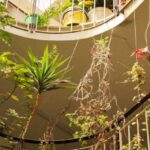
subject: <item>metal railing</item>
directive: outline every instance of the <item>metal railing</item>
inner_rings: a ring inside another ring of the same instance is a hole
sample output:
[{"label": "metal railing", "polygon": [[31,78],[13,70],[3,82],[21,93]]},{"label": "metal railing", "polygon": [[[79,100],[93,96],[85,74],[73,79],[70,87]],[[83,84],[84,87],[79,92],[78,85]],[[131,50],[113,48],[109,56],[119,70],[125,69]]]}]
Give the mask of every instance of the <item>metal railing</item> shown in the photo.
[{"label": "metal railing", "polygon": [[[132,107],[126,112],[120,116],[115,119],[112,123],[110,127],[105,129],[104,132],[107,133],[104,137],[99,139],[99,143],[98,141],[95,145],[93,145],[87,147],[75,149],[76,150],[134,150],[135,147],[136,149],[137,150],[150,150],[150,104],[149,106],[150,93],[144,97],[136,104]],[[58,140],[54,140],[48,141],[48,142],[50,146],[61,145],[65,145],[65,147],[68,145],[79,142],[82,140],[91,140],[96,138],[101,134],[97,133],[93,135],[81,138],[64,139]],[[23,150],[23,147],[27,144],[29,144],[33,146],[37,146],[42,142],[39,140],[25,139],[21,139],[17,137],[11,137],[5,134],[1,133],[0,132],[0,136],[7,139],[7,138],[12,140],[16,142],[18,147],[21,148],[18,150]],[[131,119],[127,122],[125,122],[129,117],[133,118]],[[144,104],[149,105],[148,108],[146,105],[144,109],[143,108]],[[142,108],[141,112],[139,109]]]},{"label": "metal railing", "polygon": [[[119,14],[119,12],[125,8],[126,6],[131,0],[76,0],[61,0],[57,4],[58,0],[53,1],[51,0],[47,0],[48,6],[42,10],[41,9],[42,4],[42,0],[22,0],[24,1],[18,0],[5,0],[6,4],[6,6],[10,15],[15,18],[16,22],[12,26],[28,31],[34,32],[51,33],[61,33],[81,31],[89,29],[95,27],[104,23],[108,21],[112,18]],[[43,20],[47,22],[48,23],[42,23]],[[44,13],[47,11],[49,14]],[[43,4],[44,6],[44,2],[43,0]]]},{"label": "metal railing", "polygon": [[101,149],[99,150],[150,150],[150,106],[148,106],[129,121],[126,123],[121,127],[118,126],[115,134],[114,134],[109,138],[100,143],[99,142],[99,147],[101,147]]}]

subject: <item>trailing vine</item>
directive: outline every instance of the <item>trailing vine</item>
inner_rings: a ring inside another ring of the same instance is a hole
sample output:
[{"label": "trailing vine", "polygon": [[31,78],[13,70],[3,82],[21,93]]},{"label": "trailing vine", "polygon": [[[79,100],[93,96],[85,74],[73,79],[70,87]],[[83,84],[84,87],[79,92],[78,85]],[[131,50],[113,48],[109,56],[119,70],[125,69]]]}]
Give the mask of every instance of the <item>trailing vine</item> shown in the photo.
[{"label": "trailing vine", "polygon": [[[132,70],[130,70],[126,72],[127,76],[127,77],[126,81],[125,79],[123,83],[131,83],[135,84],[135,85],[133,89],[137,92],[137,95],[133,97],[133,99],[131,100],[138,102],[144,95],[145,97],[145,91],[143,91],[142,87],[146,82],[146,73],[144,68],[140,65],[138,61],[136,61],[133,65],[131,69]],[[145,55],[144,56],[145,58]]]},{"label": "trailing vine", "polygon": [[[109,122],[106,113],[111,107],[111,102],[114,98],[115,97],[111,97],[109,86],[109,75],[111,68],[112,70],[112,65],[110,61],[110,49],[108,46],[108,37],[105,38],[97,41],[96,41],[92,50],[92,62],[90,67],[87,72],[81,80],[71,97],[72,98],[80,102],[80,104],[78,108],[73,113],[69,113],[65,115],[69,120],[70,121],[69,125],[70,127],[75,126],[77,130],[74,134],[73,133],[74,138],[81,138],[85,136],[91,135],[95,133],[99,132],[100,134],[99,138],[103,138],[104,134],[102,134],[105,128],[109,126]],[[95,87],[93,83],[95,82],[95,80],[98,85]],[[85,140],[82,144],[86,144]]]},{"label": "trailing vine", "polygon": [[11,38],[8,32],[4,31],[5,28],[8,24],[13,23],[14,23],[15,20],[9,15],[8,14],[7,10],[5,6],[5,3],[4,3],[0,1],[0,40],[5,43],[5,44],[10,45],[11,41]]}]

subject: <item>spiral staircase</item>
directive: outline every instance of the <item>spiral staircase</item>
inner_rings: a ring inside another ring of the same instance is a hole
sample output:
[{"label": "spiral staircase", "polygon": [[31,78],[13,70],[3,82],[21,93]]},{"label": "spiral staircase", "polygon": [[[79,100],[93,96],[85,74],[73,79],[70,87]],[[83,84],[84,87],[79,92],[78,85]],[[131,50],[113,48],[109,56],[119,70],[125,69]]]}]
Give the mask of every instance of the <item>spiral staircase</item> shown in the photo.
[{"label": "spiral staircase", "polygon": [[[136,11],[136,10],[145,0],[128,0],[122,5],[120,1],[113,1],[113,7],[109,10],[111,10],[111,14],[107,15],[107,4],[105,0],[104,1],[103,12],[101,18],[96,17],[91,21],[88,20],[87,22],[81,21],[81,24],[75,26],[72,24],[68,26],[63,25],[62,20],[63,12],[51,22],[46,26],[41,26],[35,23],[29,24],[24,22],[25,17],[28,15],[32,15],[36,14],[41,15],[46,8],[42,10],[34,0],[32,1],[22,0],[21,2],[18,0],[5,0],[6,6],[10,15],[15,18],[16,22],[7,26],[6,31],[7,31],[14,35],[14,37],[19,36],[25,38],[34,40],[47,41],[71,41],[90,38],[97,35],[104,33],[118,26],[125,21],[127,21],[127,18]],[[141,100],[141,104],[135,105],[124,114],[122,118],[118,118],[112,125],[114,129],[112,133],[110,133],[109,138],[101,141],[99,145],[93,145],[83,148],[78,148],[76,149],[91,150],[98,146],[100,150],[124,150],[123,147],[128,144],[129,150],[133,150],[131,148],[132,145],[130,144],[136,134],[137,136],[137,144],[140,145],[140,141],[141,137],[144,138],[143,144],[147,148],[143,150],[150,150],[150,125],[149,127],[150,121],[150,113],[148,105],[149,105],[149,99],[150,95],[147,95],[144,99]],[[50,144],[54,145],[54,144],[58,145],[59,149],[70,150],[63,145],[70,145],[73,147],[80,147],[77,143],[81,140],[79,139],[64,139],[58,140],[49,141]],[[22,143],[23,142],[25,146],[28,145],[32,145],[36,147],[39,144],[40,140],[25,139],[22,141],[17,137],[10,137],[15,141]],[[13,147],[5,146],[9,144],[4,144],[0,146],[0,150],[14,149]],[[98,135],[94,135],[90,137],[85,137],[85,139],[90,140],[94,139]],[[50,3],[52,7],[56,5],[57,1],[53,1],[51,0]],[[135,111],[139,112],[137,116],[135,116]],[[3,138],[7,137],[7,135],[1,135]],[[18,146],[18,150],[26,149],[24,148],[19,148]],[[131,119],[126,120],[125,116]],[[91,9],[96,9],[95,5]],[[62,5],[65,1],[61,0]],[[144,107],[142,110],[139,108]],[[93,16],[97,16],[94,13]],[[73,146],[72,145],[77,144]]]}]

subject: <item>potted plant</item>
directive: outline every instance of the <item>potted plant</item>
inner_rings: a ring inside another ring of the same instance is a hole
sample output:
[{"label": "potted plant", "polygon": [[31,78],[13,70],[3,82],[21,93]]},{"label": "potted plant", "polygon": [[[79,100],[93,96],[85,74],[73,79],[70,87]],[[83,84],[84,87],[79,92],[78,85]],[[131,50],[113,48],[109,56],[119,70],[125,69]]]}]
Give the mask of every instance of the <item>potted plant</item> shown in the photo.
[{"label": "potted plant", "polygon": [[58,52],[56,47],[53,47],[53,48],[49,53],[48,46],[45,50],[43,55],[42,58],[39,58],[35,56],[32,52],[28,52],[29,60],[24,59],[26,58],[20,57],[19,56],[21,63],[20,65],[27,71],[25,76],[29,76],[31,79],[31,81],[30,82],[25,80],[23,84],[22,85],[24,89],[29,89],[27,90],[32,91],[36,94],[35,99],[35,103],[31,112],[27,120],[23,130],[21,134],[21,137],[23,140],[29,127],[33,117],[37,111],[42,100],[42,97],[43,93],[49,91],[57,89],[71,88],[75,86],[68,80],[65,78],[66,72],[67,74],[70,69],[66,68],[62,68],[62,67],[68,60],[68,58],[64,59],[62,58]]},{"label": "potted plant", "polygon": [[125,5],[126,4],[126,0],[119,0],[120,5]]},{"label": "potted plant", "polygon": [[73,26],[82,24],[83,23],[87,22],[88,19],[87,12],[86,12],[89,7],[93,4],[92,1],[94,0],[88,0],[88,1],[86,0],[84,4],[83,5],[83,0],[74,0],[74,4],[72,0],[70,0],[68,1],[64,4],[62,8],[63,13],[62,20],[63,18],[63,22],[62,22],[64,26],[69,26],[73,25]]},{"label": "potted plant", "polygon": [[96,7],[90,10],[88,14],[89,20],[89,21],[93,21],[91,22],[99,20],[104,19],[104,17],[108,17],[108,16],[112,15],[113,3],[113,1],[111,0],[106,0],[106,8],[104,8],[104,1],[102,1],[96,0],[96,4],[95,5]]},{"label": "potted plant", "polygon": [[60,9],[61,10],[59,6],[58,5],[55,7],[49,6],[43,13],[40,17],[39,24],[41,26],[53,25],[57,26],[55,25],[59,26],[61,24],[56,20],[58,20],[57,16],[58,17],[60,13]]}]

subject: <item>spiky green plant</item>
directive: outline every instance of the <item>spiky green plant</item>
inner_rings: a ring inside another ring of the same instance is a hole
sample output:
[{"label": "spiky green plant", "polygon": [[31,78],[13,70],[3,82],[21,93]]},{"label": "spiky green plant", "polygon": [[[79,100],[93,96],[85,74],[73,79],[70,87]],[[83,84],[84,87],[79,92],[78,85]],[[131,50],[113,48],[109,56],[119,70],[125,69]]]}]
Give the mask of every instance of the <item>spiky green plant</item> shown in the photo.
[{"label": "spiky green plant", "polygon": [[21,61],[23,68],[24,66],[27,70],[26,76],[28,76],[32,79],[30,87],[36,94],[35,104],[31,113],[27,121],[23,131],[21,135],[22,138],[24,138],[28,129],[32,119],[38,108],[42,99],[41,95],[42,95],[43,92],[54,90],[54,89],[71,88],[73,87],[73,85],[70,81],[65,79],[64,77],[69,70],[68,68],[63,68],[62,70],[62,66],[68,61],[68,58],[64,59],[61,56],[58,52],[56,47],[54,46],[52,50],[49,53],[48,47],[45,48],[43,56],[39,59],[35,54],[30,51],[28,54],[29,60],[24,59],[26,58],[20,57],[19,57]]}]

